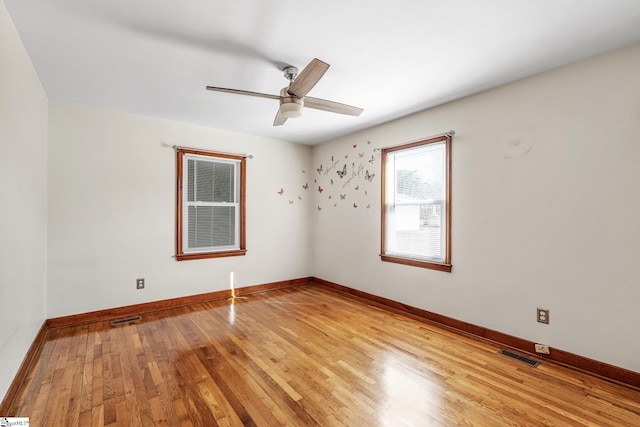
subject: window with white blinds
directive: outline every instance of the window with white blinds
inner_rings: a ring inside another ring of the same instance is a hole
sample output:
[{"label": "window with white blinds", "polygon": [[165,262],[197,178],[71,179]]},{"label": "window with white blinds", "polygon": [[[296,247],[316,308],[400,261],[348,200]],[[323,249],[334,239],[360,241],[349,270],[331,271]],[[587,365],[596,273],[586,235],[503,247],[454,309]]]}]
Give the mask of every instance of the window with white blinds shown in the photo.
[{"label": "window with white blinds", "polygon": [[451,271],[450,252],[450,150],[451,136],[445,136],[383,150],[383,223],[382,252],[381,256],[383,260],[447,271]]},{"label": "window with white blinds", "polygon": [[224,156],[196,151],[180,149],[178,155],[178,174],[179,178],[178,189],[178,247],[177,256],[179,260],[186,259],[238,255],[244,255],[244,196],[243,187],[244,157]]}]

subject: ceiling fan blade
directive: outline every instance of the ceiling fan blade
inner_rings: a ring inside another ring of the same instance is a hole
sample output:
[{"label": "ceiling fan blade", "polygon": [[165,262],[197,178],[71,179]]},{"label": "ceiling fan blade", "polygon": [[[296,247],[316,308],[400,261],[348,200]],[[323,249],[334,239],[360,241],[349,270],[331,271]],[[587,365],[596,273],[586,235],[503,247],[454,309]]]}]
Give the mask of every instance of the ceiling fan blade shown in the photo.
[{"label": "ceiling fan blade", "polygon": [[332,101],[317,98],[309,97],[304,97],[304,107],[306,107],[336,113],[355,116],[359,116],[364,110],[360,108]]},{"label": "ceiling fan blade", "polygon": [[282,98],[276,95],[267,94],[249,91],[217,87],[210,86],[206,86],[206,90],[222,92],[230,93],[235,94],[245,95],[270,99],[279,100]]},{"label": "ceiling fan blade", "polygon": [[305,97],[308,92],[315,86],[329,68],[330,65],[316,58],[314,58],[299,74],[288,89],[288,94],[301,98]]},{"label": "ceiling fan blade", "polygon": [[278,108],[273,124],[273,126],[280,126],[284,124],[286,122],[287,118],[283,115],[281,114],[280,109],[281,108]]}]

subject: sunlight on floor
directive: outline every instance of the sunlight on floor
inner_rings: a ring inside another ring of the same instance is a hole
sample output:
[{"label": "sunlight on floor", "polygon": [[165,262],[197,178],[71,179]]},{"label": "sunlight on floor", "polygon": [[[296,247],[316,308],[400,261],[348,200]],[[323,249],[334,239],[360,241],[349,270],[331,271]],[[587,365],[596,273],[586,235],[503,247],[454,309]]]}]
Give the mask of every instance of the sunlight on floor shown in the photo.
[{"label": "sunlight on floor", "polygon": [[444,404],[441,388],[424,377],[424,373],[414,372],[414,367],[407,365],[407,361],[392,355],[388,355],[384,365],[384,371],[382,377],[382,384],[386,402],[378,413],[378,420],[383,425],[398,425],[398,421],[411,426],[418,422],[422,425],[429,424],[436,420],[432,415],[438,413],[438,409]]}]

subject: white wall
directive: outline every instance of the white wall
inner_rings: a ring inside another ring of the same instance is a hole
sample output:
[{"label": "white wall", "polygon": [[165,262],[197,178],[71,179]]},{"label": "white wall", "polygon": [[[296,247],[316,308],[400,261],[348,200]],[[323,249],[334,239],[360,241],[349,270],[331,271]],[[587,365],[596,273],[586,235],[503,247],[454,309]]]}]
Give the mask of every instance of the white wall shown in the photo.
[{"label": "white wall", "polygon": [[[48,318],[226,289],[230,288],[230,273],[234,272],[239,287],[310,276],[310,240],[309,209],[311,199],[303,189],[305,175],[302,171],[310,164],[311,149],[306,146],[259,138],[142,116],[59,102],[50,102],[49,163]],[[247,162],[247,256],[177,262],[173,257],[175,253],[175,154],[172,145],[254,155]],[[135,278],[146,278],[146,290],[135,290]],[[282,187],[285,191],[282,196],[277,193]]]},{"label": "white wall", "polygon": [[5,6],[4,2],[0,0],[0,401],[5,394],[19,368],[28,349],[45,319],[46,277],[46,227],[47,97]]},{"label": "white wall", "polygon": [[[379,152],[373,165],[376,174],[365,198],[361,190],[345,189],[345,203],[332,206],[325,191],[316,195],[313,223],[314,276],[482,326],[640,372],[640,209],[640,45],[636,45],[436,108],[315,147],[312,158],[313,171],[334,158],[350,157],[361,147],[378,147],[394,145],[454,129],[452,178],[453,182],[452,274],[380,261],[380,171]],[[535,322],[535,307],[550,308],[550,325]],[[530,145],[531,151],[516,157],[520,148]],[[358,209],[352,207],[351,200],[359,199]],[[362,203],[371,203],[371,209],[361,209]],[[335,186],[340,178],[332,171]]]}]

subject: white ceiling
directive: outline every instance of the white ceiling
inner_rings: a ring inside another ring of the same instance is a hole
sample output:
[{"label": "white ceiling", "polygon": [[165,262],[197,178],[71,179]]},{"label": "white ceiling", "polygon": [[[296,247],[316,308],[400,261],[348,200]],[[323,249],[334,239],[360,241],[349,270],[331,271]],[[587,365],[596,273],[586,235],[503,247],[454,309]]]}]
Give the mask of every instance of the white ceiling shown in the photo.
[{"label": "white ceiling", "polygon": [[[640,0],[325,0],[321,1],[299,0],[4,0],[50,99],[80,103],[311,145],[606,51],[640,41]],[[205,85],[219,86],[275,94],[288,83],[280,70],[283,65],[294,65],[301,69],[316,56],[332,66],[308,95],[365,108],[360,118],[307,109],[301,118],[289,120],[283,127],[272,127],[278,101],[205,91]]]}]

